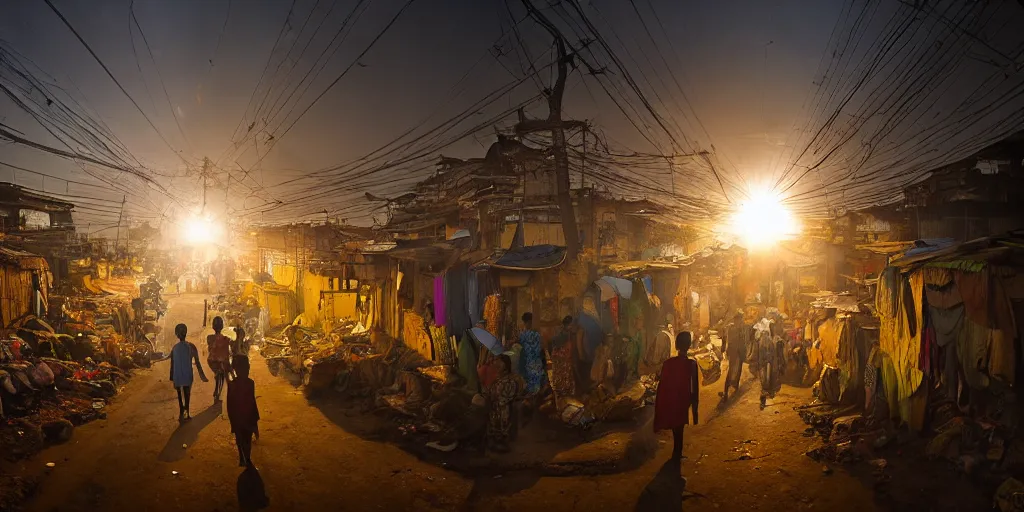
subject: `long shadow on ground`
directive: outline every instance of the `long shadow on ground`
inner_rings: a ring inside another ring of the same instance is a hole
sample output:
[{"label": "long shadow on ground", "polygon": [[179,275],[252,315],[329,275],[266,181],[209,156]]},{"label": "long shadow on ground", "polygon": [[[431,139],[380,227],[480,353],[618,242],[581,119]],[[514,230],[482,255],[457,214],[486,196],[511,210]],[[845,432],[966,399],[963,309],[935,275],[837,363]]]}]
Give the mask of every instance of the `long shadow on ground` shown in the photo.
[{"label": "long shadow on ground", "polygon": [[236,488],[237,496],[240,510],[248,512],[251,511],[257,511],[269,507],[270,501],[269,497],[267,497],[264,483],[258,471],[255,467],[248,467],[238,477]]},{"label": "long shadow on ground", "polygon": [[157,459],[163,462],[175,462],[184,458],[188,448],[194,444],[200,432],[221,414],[221,403],[217,402],[212,405],[188,421],[181,423],[168,440]]},{"label": "long shadow on ground", "polygon": [[664,510],[678,511],[682,508],[686,484],[686,480],[681,476],[681,464],[679,460],[668,460],[661,468],[655,476],[642,491],[635,508],[636,512],[642,512]]}]

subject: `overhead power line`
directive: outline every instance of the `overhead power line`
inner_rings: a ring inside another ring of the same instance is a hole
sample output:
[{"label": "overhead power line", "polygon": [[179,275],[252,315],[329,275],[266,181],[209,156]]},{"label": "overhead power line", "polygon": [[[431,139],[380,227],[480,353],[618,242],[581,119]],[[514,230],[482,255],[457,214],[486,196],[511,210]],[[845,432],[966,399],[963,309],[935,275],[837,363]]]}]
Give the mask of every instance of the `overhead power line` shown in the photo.
[{"label": "overhead power line", "polygon": [[167,140],[156,126],[135,100],[121,84],[101,59],[67,19],[56,7],[51,0],[44,0],[45,2],[69,29],[101,67],[108,76],[116,85],[145,119],[149,125],[157,134],[167,147],[186,164],[189,164]]}]

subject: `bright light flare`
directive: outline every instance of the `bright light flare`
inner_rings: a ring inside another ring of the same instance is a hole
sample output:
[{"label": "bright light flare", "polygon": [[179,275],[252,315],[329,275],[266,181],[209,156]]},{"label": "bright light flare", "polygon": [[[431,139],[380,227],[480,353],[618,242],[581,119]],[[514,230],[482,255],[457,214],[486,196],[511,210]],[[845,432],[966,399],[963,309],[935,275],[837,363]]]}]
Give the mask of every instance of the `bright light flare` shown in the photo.
[{"label": "bright light flare", "polygon": [[739,208],[730,219],[729,232],[738,237],[748,249],[767,248],[781,240],[791,237],[799,233],[799,225],[790,211],[783,205],[780,196],[764,191],[751,194],[749,199],[740,204]]},{"label": "bright light flare", "polygon": [[219,238],[221,228],[208,217],[191,217],[185,221],[182,233],[186,242],[193,245],[208,244]]}]

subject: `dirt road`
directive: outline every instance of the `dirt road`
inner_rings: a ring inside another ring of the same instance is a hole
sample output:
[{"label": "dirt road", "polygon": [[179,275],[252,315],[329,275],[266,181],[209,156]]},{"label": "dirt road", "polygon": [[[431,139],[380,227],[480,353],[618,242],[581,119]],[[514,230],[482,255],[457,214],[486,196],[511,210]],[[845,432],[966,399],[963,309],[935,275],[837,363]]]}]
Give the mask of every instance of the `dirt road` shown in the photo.
[{"label": "dirt road", "polygon": [[[531,468],[474,479],[419,460],[399,448],[355,435],[332,420],[353,413],[315,408],[287,380],[269,375],[266,365],[254,357],[253,372],[261,414],[261,439],[252,452],[258,471],[241,471],[227,420],[219,404],[213,405],[211,384],[198,384],[193,393],[192,422],[178,426],[176,399],[165,362],[138,373],[108,410],[108,419],[77,428],[70,443],[54,447],[19,465],[20,474],[40,477],[38,493],[25,509],[35,511],[120,510],[253,510],[262,505],[260,496],[269,498],[268,510],[679,510],[682,506],[689,510],[867,510],[919,505],[941,503],[948,496],[971,492],[964,484],[925,480],[911,482],[909,491],[892,492],[895,498],[879,498],[867,477],[851,475],[839,468],[831,475],[802,454],[813,441],[801,436],[804,426],[791,408],[806,397],[806,390],[785,390],[766,411],[758,411],[755,393],[746,392],[726,410],[715,412],[718,386],[706,388],[702,409],[708,423],[688,429],[682,479],[672,466],[664,464],[672,441],[662,435],[656,456],[634,469],[616,474],[548,477]],[[165,332],[172,332],[174,323],[184,322],[194,329],[188,338],[201,347],[202,296],[187,295],[171,299]],[[737,462],[741,445],[756,458]],[[628,439],[610,437],[597,443],[628,443]],[[45,469],[45,462],[56,462],[54,470]],[[968,506],[985,502],[981,496]]]}]

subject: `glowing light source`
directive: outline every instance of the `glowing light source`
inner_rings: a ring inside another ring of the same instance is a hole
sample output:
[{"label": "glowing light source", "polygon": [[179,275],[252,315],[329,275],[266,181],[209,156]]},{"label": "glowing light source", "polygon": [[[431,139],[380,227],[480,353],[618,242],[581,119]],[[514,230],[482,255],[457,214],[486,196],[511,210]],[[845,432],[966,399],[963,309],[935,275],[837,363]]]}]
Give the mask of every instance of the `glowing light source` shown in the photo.
[{"label": "glowing light source", "polygon": [[741,204],[730,220],[729,230],[733,235],[737,236],[748,249],[766,248],[781,240],[799,233],[799,225],[789,210],[783,205],[781,199],[775,194],[763,191],[752,193],[748,199]]},{"label": "glowing light source", "polygon": [[183,226],[183,234],[185,241],[191,244],[203,244],[210,243],[217,239],[220,233],[219,226],[208,217],[193,216],[186,220]]}]

